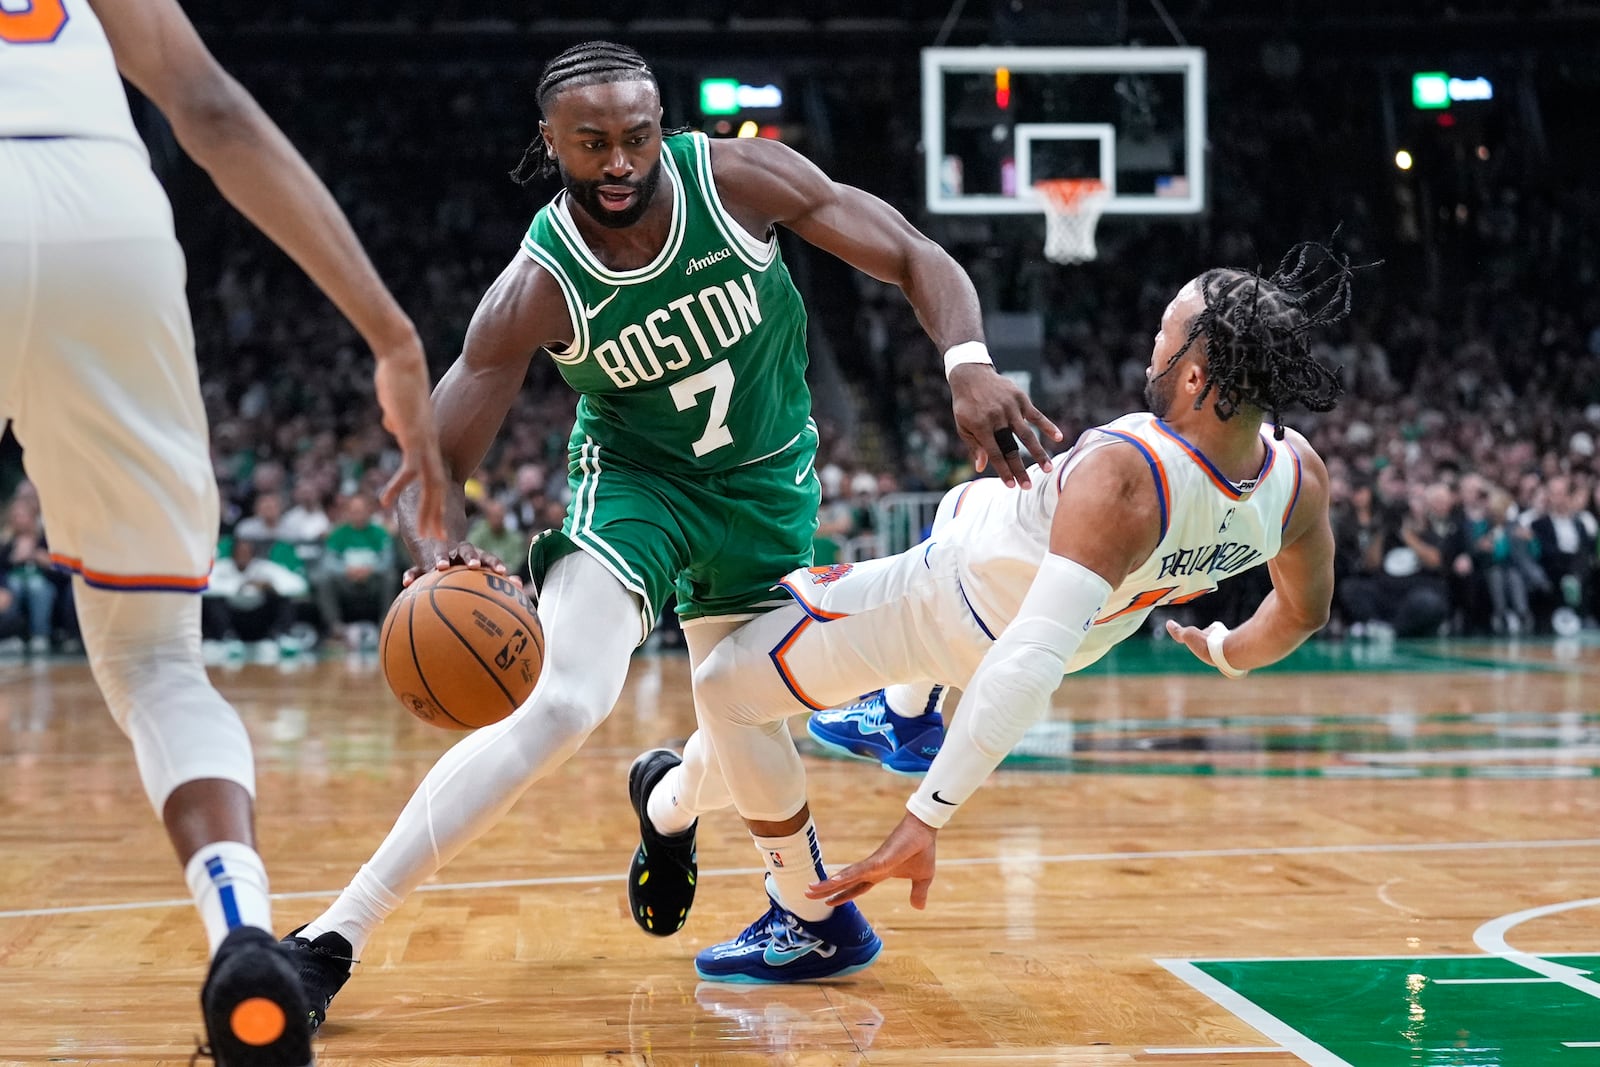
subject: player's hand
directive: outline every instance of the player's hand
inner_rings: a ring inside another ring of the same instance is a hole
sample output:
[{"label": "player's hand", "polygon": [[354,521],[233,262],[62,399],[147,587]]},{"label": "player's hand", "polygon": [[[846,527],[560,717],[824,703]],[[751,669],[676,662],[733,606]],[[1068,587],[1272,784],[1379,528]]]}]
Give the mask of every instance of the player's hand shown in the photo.
[{"label": "player's hand", "polygon": [[1223,625],[1219,622],[1213,622],[1204,629],[1182,625],[1170,619],[1166,621],[1166,630],[1171,637],[1188,648],[1194,656],[1209,666],[1216,668],[1208,647],[1208,638],[1212,628]]},{"label": "player's hand", "polygon": [[978,472],[992,466],[1007,486],[1030,487],[1027,466],[1017,443],[1047,472],[1053,469],[1049,453],[1035,431],[1035,427],[1053,442],[1060,442],[1064,436],[1057,426],[1036,409],[1023,391],[988,364],[970,363],[957,366],[949,376],[954,417],[959,435],[966,444]]},{"label": "player's hand", "polygon": [[374,383],[384,428],[394,436],[402,451],[402,464],[383,490],[380,499],[384,507],[392,507],[406,485],[416,481],[420,490],[416,515],[418,532],[422,537],[445,538],[444,511],[448,481],[440,450],[430,397],[429,378],[421,345],[413,332],[407,340],[378,352]]},{"label": "player's hand", "polygon": [[402,584],[407,587],[428,571],[442,571],[461,566],[476,569],[483,569],[508,578],[519,586],[523,583],[519,576],[510,575],[506,564],[492,553],[486,552],[467,542],[439,542],[428,546],[424,556],[426,562],[409,568],[403,576]]},{"label": "player's hand", "polygon": [[810,899],[825,899],[830,906],[838,906],[863,894],[879,882],[892,878],[906,878],[911,881],[910,904],[919,910],[925,908],[930,887],[935,875],[937,831],[908,813],[873,854],[865,859],[841,869],[825,881],[811,885],[805,892]]}]

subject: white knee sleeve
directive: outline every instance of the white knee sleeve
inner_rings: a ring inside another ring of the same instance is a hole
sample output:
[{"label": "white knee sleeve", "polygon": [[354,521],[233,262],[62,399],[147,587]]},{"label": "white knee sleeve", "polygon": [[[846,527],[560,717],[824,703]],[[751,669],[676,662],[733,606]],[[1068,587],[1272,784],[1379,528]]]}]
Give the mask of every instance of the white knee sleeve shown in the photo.
[{"label": "white knee sleeve", "polygon": [[743,818],[764,821],[783,821],[798,812],[806,800],[805,770],[788,729],[787,716],[803,709],[773,669],[766,653],[780,640],[784,629],[793,625],[794,610],[781,609],[749,623],[719,643],[694,672],[694,686],[703,730],[710,735],[729,795]]},{"label": "white knee sleeve", "polygon": [[209,682],[200,654],[200,597],[186,593],[150,592],[111,592],[90,587],[80,578],[73,580],[80,625],[92,672],[118,725],[132,742],[142,783],[158,816],[172,792],[187,781],[221,779],[236,782],[254,797],[255,781],[252,746],[238,715]]}]

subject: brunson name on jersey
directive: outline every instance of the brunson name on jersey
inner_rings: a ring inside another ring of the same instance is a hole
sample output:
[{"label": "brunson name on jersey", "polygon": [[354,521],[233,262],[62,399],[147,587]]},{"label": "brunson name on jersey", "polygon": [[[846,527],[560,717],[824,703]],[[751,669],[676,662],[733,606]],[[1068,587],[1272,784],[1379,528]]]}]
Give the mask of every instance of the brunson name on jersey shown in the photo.
[{"label": "brunson name on jersey", "polygon": [[1184,548],[1163,556],[1158,580],[1169,576],[1184,576],[1203,572],[1230,575],[1253,564],[1262,558],[1262,552],[1248,545],[1236,541],[1193,548]]}]

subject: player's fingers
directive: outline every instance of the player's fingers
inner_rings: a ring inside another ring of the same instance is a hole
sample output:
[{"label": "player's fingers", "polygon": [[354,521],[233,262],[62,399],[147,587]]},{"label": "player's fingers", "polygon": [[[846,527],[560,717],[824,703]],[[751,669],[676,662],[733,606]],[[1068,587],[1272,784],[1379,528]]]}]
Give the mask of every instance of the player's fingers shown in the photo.
[{"label": "player's fingers", "polygon": [[851,874],[854,870],[853,866],[844,868],[822,881],[809,885],[804,894],[811,899],[824,899],[837,892],[851,881]]},{"label": "player's fingers", "polygon": [[999,440],[992,436],[988,441],[983,442],[974,448],[975,466],[980,473],[985,469],[985,465],[992,467],[995,472],[1007,486],[1014,486],[1016,476],[1001,449]]},{"label": "player's fingers", "polygon": [[1040,411],[1024,396],[1023,401],[1025,418],[1053,441],[1058,442],[1064,439],[1064,433],[1055,423]]},{"label": "player's fingers", "polygon": [[444,519],[444,497],[424,479],[418,506],[418,528],[422,536],[433,539],[442,539],[447,535]]},{"label": "player's fingers", "polygon": [[874,883],[867,881],[859,881],[828,897],[826,901],[830,906],[838,907],[861,896],[871,888]]},{"label": "player's fingers", "polygon": [[1013,421],[1010,433],[1015,441],[1019,441],[1030,457],[1047,473],[1053,469],[1052,461],[1048,450],[1032,426],[1020,413]]},{"label": "player's fingers", "polygon": [[1026,473],[1027,468],[1014,433],[1009,427],[1001,427],[994,432],[994,444],[990,453],[996,470],[1007,486],[1019,484],[1024,488],[1029,488],[1031,483]]},{"label": "player's fingers", "polygon": [[448,495],[448,479],[442,460],[439,456],[436,448],[430,448],[421,474],[422,498],[421,520],[425,528],[432,527],[434,531],[430,536],[442,539],[447,536],[445,518],[446,502]]},{"label": "player's fingers", "polygon": [[425,568],[421,566],[413,566],[405,571],[402,578],[402,586],[409,586],[427,570],[433,568]]},{"label": "player's fingers", "polygon": [[932,881],[932,877],[920,879],[913,879],[910,892],[910,902],[913,907],[919,910],[925,909]]},{"label": "player's fingers", "polygon": [[417,472],[410,462],[403,462],[401,466],[386,484],[380,494],[380,504],[386,509],[393,507],[404,487],[416,478]]}]

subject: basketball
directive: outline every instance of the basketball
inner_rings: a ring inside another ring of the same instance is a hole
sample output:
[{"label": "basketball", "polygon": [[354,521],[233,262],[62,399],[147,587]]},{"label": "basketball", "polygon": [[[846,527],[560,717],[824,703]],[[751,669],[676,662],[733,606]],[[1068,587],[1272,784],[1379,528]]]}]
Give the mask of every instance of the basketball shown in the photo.
[{"label": "basketball", "polygon": [[401,592],[387,614],[380,636],[380,655],[387,684],[408,710],[430,725],[453,730],[475,729],[503,720],[531,694],[541,672],[545,639],[536,611],[520,587],[510,579],[481,569],[457,567],[426,573]]}]

